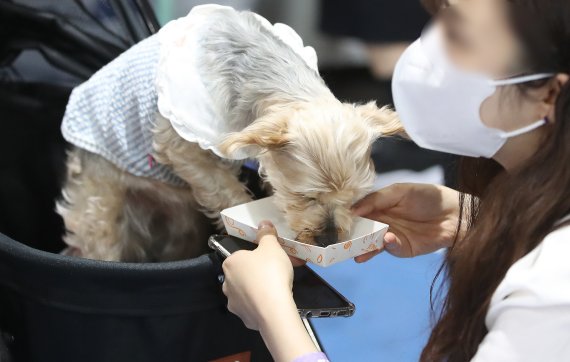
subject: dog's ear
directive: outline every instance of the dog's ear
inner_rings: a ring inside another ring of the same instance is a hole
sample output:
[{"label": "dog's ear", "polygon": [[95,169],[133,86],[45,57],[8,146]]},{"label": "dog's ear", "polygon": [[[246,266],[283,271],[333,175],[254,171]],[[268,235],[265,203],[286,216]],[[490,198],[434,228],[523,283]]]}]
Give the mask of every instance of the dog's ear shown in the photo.
[{"label": "dog's ear", "polygon": [[397,135],[406,137],[406,135],[403,127],[399,120],[397,113],[386,106],[381,108],[378,108],[375,102],[370,102],[364,105],[357,106],[356,110],[365,121],[374,131],[374,140],[380,137]]},{"label": "dog's ear", "polygon": [[219,146],[221,152],[231,158],[241,158],[246,157],[250,158],[258,156],[262,152],[279,148],[288,143],[287,131],[288,127],[288,118],[285,112],[270,112],[270,113],[256,120],[242,131],[231,133],[223,139]]}]

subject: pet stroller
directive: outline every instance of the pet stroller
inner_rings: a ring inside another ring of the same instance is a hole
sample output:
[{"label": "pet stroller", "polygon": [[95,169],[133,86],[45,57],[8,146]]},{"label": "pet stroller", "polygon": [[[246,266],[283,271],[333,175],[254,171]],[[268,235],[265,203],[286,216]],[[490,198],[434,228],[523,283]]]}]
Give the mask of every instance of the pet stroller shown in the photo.
[{"label": "pet stroller", "polygon": [[[67,257],[58,254],[64,246],[61,240],[63,232],[62,220],[54,213],[54,201],[58,196],[64,172],[65,143],[60,134],[59,127],[71,89],[133,44],[157,31],[159,27],[153,12],[146,0],[0,0],[0,233],[0,361],[92,362],[161,361],[209,361],[235,355],[230,361],[267,361],[271,358],[259,334],[247,329],[239,319],[228,312],[218,279],[222,267],[215,254],[207,254],[195,259],[175,262],[147,264],[113,263]],[[259,184],[256,173],[243,171],[254,192],[260,192],[254,186]]]}]

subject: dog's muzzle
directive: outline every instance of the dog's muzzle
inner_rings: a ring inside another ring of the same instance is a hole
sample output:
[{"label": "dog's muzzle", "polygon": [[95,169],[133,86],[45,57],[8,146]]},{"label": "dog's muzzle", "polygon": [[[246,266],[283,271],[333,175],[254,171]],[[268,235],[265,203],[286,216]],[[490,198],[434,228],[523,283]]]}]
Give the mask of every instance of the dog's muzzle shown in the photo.
[{"label": "dog's muzzle", "polygon": [[325,247],[334,244],[338,243],[339,239],[338,230],[335,223],[333,218],[331,217],[326,220],[325,228],[319,234],[315,235],[315,242],[320,246]]}]

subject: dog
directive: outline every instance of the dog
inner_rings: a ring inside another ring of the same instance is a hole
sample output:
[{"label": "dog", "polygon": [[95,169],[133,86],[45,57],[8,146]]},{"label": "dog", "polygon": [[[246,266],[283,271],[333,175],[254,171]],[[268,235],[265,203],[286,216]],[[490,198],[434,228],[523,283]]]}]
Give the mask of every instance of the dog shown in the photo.
[{"label": "dog", "polygon": [[[221,227],[220,210],[251,201],[253,197],[237,177],[245,159],[257,159],[264,180],[268,183],[289,225],[298,235],[298,240],[308,244],[330,245],[350,231],[354,219],[349,208],[372,189],[375,172],[370,158],[371,146],[379,137],[400,134],[404,131],[395,112],[386,107],[378,108],[374,102],[362,105],[342,103],[334,97],[317,71],[312,49],[305,46],[293,30],[281,24],[272,25],[255,13],[211,5],[195,7],[187,17],[168,24],[157,34],[133,47],[72,92],[61,129],[64,137],[76,146],[68,153],[67,178],[56,210],[64,219],[69,254],[94,259],[135,262],[176,260],[196,256],[204,250],[209,224]],[[89,134],[81,140],[81,132]]]}]

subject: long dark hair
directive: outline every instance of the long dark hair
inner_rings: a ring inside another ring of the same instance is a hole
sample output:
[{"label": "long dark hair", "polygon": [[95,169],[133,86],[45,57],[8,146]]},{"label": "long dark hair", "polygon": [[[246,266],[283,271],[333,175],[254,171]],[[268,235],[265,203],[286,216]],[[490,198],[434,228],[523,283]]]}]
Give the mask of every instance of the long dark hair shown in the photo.
[{"label": "long dark hair", "polygon": [[[460,191],[465,193],[461,198],[462,209],[466,210],[467,234],[449,250],[445,263],[445,272],[449,281],[448,290],[439,319],[421,356],[421,361],[467,361],[473,357],[487,332],[485,319],[492,295],[512,265],[539,245],[546,236],[556,228],[556,222],[570,212],[570,119],[570,83],[566,83],[558,96],[555,107],[556,121],[546,126],[545,138],[539,150],[524,165],[507,173],[495,161],[479,159],[462,159],[460,169]],[[556,73],[570,73],[570,5],[567,0],[504,0],[510,15],[512,26],[525,48],[526,63],[529,73],[551,72]],[[530,88],[544,86],[549,80],[519,86],[522,94]],[[425,0],[429,5],[438,6],[438,0]],[[479,197],[475,199],[464,196],[468,193]]]}]

